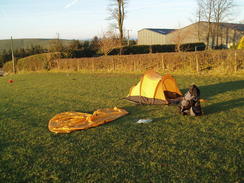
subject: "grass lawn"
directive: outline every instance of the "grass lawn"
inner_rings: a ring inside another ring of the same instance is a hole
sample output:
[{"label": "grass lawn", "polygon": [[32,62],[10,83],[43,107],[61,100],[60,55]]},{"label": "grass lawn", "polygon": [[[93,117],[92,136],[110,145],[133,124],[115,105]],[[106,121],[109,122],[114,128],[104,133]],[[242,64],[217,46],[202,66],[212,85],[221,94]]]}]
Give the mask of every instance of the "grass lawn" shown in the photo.
[{"label": "grass lawn", "polygon": [[[167,106],[157,106],[135,105],[120,99],[128,94],[129,88],[139,81],[141,74],[117,74],[47,73],[30,73],[4,77],[0,77],[0,182],[113,182],[202,182],[242,182],[244,159],[243,155],[244,145],[243,131],[244,113],[244,77],[238,76],[200,76],[176,75],[175,77],[181,90],[184,94],[190,84],[195,83],[200,87],[202,98],[207,99],[208,103],[201,103],[205,115],[200,117],[180,116],[175,105]],[[113,107],[116,106],[126,109],[130,114],[108,124],[82,131],[78,131],[68,134],[55,134],[48,131],[48,122],[55,114],[68,111],[92,112],[99,108]],[[153,118],[153,122],[146,124],[137,124],[136,121],[142,118]],[[8,79],[14,79],[13,83],[8,83]]]}]

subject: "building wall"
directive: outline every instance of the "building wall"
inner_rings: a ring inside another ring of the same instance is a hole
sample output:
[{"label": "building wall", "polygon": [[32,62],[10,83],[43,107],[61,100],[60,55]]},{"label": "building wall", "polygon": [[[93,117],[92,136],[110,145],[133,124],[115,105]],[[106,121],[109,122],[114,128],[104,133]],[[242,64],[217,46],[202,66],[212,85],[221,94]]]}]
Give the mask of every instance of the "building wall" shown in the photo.
[{"label": "building wall", "polygon": [[[169,34],[167,34],[166,39],[166,44],[176,44],[180,43],[181,44],[188,43],[203,42],[207,45],[208,24],[207,22],[199,22],[201,23],[196,23],[183,28],[175,31]],[[226,45],[228,48],[229,46],[237,44],[240,39],[244,34],[244,33],[230,28],[224,27],[220,27],[220,28],[217,32],[217,28],[216,24],[211,24],[211,31],[209,39],[209,46],[214,45],[212,46],[221,45]],[[218,37],[218,44],[217,41],[217,35]]]},{"label": "building wall", "polygon": [[138,45],[150,45],[161,44],[165,44],[165,35],[158,33],[145,29],[138,31]]},{"label": "building wall", "polygon": [[[182,28],[170,33],[171,34],[167,34],[166,39],[166,44],[180,44],[189,43],[202,42],[202,38],[199,36],[198,35],[198,25],[196,24],[192,24],[192,25]],[[200,28],[203,29],[203,28],[204,27]]]},{"label": "building wall", "polygon": [[[138,45],[143,45],[164,44],[178,44],[191,43],[202,42],[206,44],[207,44],[208,24],[207,22],[199,22],[201,23],[196,23],[177,30],[165,35],[153,32],[153,31],[148,30],[144,29],[138,32]],[[228,47],[233,46],[231,45],[236,45],[242,36],[244,36],[244,32],[241,32],[230,28],[224,27],[222,27],[218,32],[218,45],[225,45]],[[217,39],[216,24],[212,24],[211,26],[213,31],[211,32],[214,32],[210,35],[209,42],[209,47],[217,45]]]}]

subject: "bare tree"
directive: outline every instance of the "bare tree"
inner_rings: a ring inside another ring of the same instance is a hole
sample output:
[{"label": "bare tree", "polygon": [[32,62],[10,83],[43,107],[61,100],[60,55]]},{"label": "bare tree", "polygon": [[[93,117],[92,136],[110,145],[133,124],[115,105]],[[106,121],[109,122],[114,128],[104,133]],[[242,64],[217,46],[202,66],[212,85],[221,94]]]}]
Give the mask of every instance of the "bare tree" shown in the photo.
[{"label": "bare tree", "polygon": [[[207,46],[208,49],[211,44],[211,48],[212,47],[219,44],[219,37],[220,37],[222,33],[221,26],[221,22],[223,22],[231,14],[230,12],[234,5],[233,2],[235,0],[197,0],[198,9],[196,11],[200,13],[196,15],[198,16],[201,15],[202,19],[203,20],[207,21],[207,25],[208,25],[206,38]],[[210,44],[210,37],[212,41]]]},{"label": "bare tree", "polygon": [[109,20],[113,20],[114,22],[113,27],[119,30],[119,36],[120,44],[121,48],[123,46],[124,32],[124,22],[126,13],[125,8],[126,8],[127,0],[111,0],[112,3],[110,5],[108,9],[110,13],[110,15]]},{"label": "bare tree", "polygon": [[219,43],[219,37],[222,36],[221,33],[222,31],[220,29],[220,23],[224,21],[231,13],[230,12],[234,5],[233,2],[233,0],[215,0],[214,3],[214,18],[216,25],[216,44],[218,47]]},{"label": "bare tree", "polygon": [[108,55],[108,54],[112,49],[117,48],[120,46],[120,42],[117,36],[112,32],[108,32],[103,34],[102,38],[99,39],[99,44],[98,42],[101,51],[104,55]]},{"label": "bare tree", "polygon": [[197,33],[199,43],[201,39],[201,35],[200,30],[201,32],[200,27],[200,23],[202,19],[203,11],[200,6],[201,5],[199,5],[196,11],[197,26]]},{"label": "bare tree", "polygon": [[188,30],[180,29],[179,27],[179,29],[175,31],[172,33],[173,35],[171,39],[172,42],[176,45],[175,50],[176,52],[180,52],[181,50],[180,48],[183,43],[184,43],[187,38],[188,40],[188,37],[190,33],[190,31]]},{"label": "bare tree", "polygon": [[193,16],[188,19],[193,23],[196,23],[197,25],[195,32],[194,31],[195,36],[197,36],[199,42],[203,41],[202,40],[202,31],[203,33],[201,26],[201,22],[204,20],[203,15],[203,8],[202,8],[200,3],[202,2],[198,0],[197,1],[197,8],[193,14],[192,14]]},{"label": "bare tree", "polygon": [[201,11],[203,18],[204,19],[206,20],[208,24],[206,40],[207,44],[207,48],[209,48],[210,42],[210,38],[212,34],[212,22],[214,18],[214,1],[216,0],[197,0],[199,11]]}]

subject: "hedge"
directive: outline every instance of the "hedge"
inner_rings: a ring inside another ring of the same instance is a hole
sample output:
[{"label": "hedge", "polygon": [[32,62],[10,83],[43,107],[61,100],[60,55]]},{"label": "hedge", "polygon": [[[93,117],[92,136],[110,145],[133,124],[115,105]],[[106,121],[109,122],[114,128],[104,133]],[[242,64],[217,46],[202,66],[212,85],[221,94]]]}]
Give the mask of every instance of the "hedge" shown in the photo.
[{"label": "hedge", "polygon": [[[35,71],[46,70],[50,70],[53,66],[55,58],[56,59],[61,58],[64,56],[59,52],[54,52],[52,53],[48,53],[38,54],[30,56],[20,59],[16,61],[16,65],[17,71]],[[6,62],[3,67],[4,72],[11,72],[13,71],[12,66],[12,61],[8,61],[10,62]]]},{"label": "hedge", "polygon": [[[175,52],[176,48],[176,45],[174,44],[170,44],[168,45],[140,45],[126,46],[122,48],[122,53],[123,55],[138,54],[157,53],[170,52]],[[206,46],[204,43],[189,43],[185,44],[182,44],[180,47],[180,51],[200,51],[205,50]],[[116,48],[111,51],[110,51],[109,55],[119,55],[120,51],[121,48]]]}]

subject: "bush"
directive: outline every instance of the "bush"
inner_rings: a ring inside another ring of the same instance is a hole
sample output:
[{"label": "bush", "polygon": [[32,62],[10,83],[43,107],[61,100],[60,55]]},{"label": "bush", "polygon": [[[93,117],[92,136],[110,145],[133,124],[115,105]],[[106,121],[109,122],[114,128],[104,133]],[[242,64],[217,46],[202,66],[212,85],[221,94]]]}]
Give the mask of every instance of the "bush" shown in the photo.
[{"label": "bush", "polygon": [[[123,47],[123,52],[122,50],[123,55],[138,54],[156,53],[171,52],[175,52],[176,48],[176,45],[172,44],[168,44],[170,45],[141,45],[127,46]],[[205,50],[206,47],[204,43],[186,43],[188,44],[183,44],[180,46],[180,50],[183,51],[200,51]],[[120,51],[120,48],[116,48],[112,50],[108,55],[119,55]]]},{"label": "bush", "polygon": [[151,48],[151,52],[154,53],[170,52],[175,52],[175,49],[176,45],[172,44],[168,45],[152,45]]},{"label": "bush", "polygon": [[[122,48],[122,51],[123,55],[138,54],[144,54],[149,53],[149,46],[145,45],[141,45],[143,46],[126,46]],[[120,51],[120,48],[115,48],[109,52],[108,55],[119,55]]]},{"label": "bush", "polygon": [[200,42],[201,43],[188,43],[180,45],[180,50],[183,51],[201,51],[205,50],[206,46],[205,44]]},{"label": "bush", "polygon": [[[55,63],[54,60],[58,58],[62,58],[63,57],[61,53],[59,52],[56,52],[52,53],[46,53],[34,55],[23,58],[16,61],[16,67],[17,71],[34,71],[45,70],[49,70],[54,67]],[[12,61],[8,61],[10,62],[5,63],[3,67],[4,72],[12,72]]]},{"label": "bush", "polygon": [[239,42],[237,48],[238,49],[244,49],[244,35]]}]

